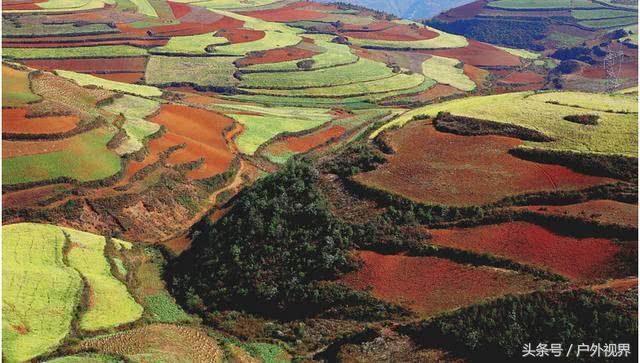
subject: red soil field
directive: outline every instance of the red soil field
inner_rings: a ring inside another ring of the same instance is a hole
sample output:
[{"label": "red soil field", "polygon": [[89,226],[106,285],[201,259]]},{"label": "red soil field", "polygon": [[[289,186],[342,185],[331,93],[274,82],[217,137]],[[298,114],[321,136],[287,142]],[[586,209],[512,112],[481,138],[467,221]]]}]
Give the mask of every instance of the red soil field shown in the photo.
[{"label": "red soil field", "polygon": [[187,4],[179,3],[168,1],[168,3],[174,15],[177,19],[181,18],[191,12],[192,8],[191,6]]},{"label": "red soil field", "polygon": [[71,148],[72,142],[69,138],[51,141],[12,141],[4,140],[2,143],[2,158],[5,159],[14,157],[49,153],[57,151],[60,151]]},{"label": "red soil field", "polygon": [[498,201],[506,197],[530,192],[580,189],[599,184],[613,182],[612,179],[582,175],[562,166],[536,163],[517,158],[509,154],[509,150],[522,144],[522,140],[499,136],[463,136],[439,132],[429,123],[422,121],[415,121],[391,134],[391,143],[397,152],[387,157],[388,161],[373,171],[356,175],[355,180],[364,184],[390,191],[423,203],[459,206],[482,205]]},{"label": "red soil field", "polygon": [[480,90],[484,88],[484,83],[489,72],[480,68],[467,64],[463,64],[463,70],[464,74],[468,76],[477,86]]},{"label": "red soil field", "polygon": [[464,63],[476,66],[519,66],[521,63],[520,58],[486,43],[483,43],[469,39],[469,44],[467,47],[461,48],[434,50],[424,50],[420,52],[446,57],[458,59]]},{"label": "red soil field", "polygon": [[53,59],[25,60],[24,64],[30,67],[49,71],[59,69],[85,73],[103,73],[144,72],[146,65],[146,57],[129,57],[125,58],[115,58],[111,59],[97,58],[73,59]]},{"label": "red soil field", "polygon": [[523,72],[515,72],[511,73],[504,78],[500,80],[501,83],[512,84],[520,84],[541,83],[544,81],[544,77],[536,73],[529,71]]},{"label": "red soil field", "polygon": [[572,237],[560,236],[540,226],[526,222],[510,222],[501,224],[460,229],[438,230],[431,230],[432,238],[428,242],[437,245],[444,246],[481,253],[487,253],[552,271],[572,279],[581,281],[612,277],[615,272],[612,267],[616,261],[616,254],[622,249],[611,240],[599,238],[586,238],[580,239]]},{"label": "red soil field", "polygon": [[472,18],[480,13],[484,6],[488,1],[486,0],[480,0],[464,5],[463,5],[447,11],[438,17],[449,19],[461,19]]},{"label": "red soil field", "polygon": [[347,274],[338,280],[353,288],[363,290],[371,287],[373,296],[382,300],[402,305],[425,317],[473,304],[483,300],[508,294],[528,292],[540,287],[543,283],[536,283],[532,277],[512,272],[501,271],[487,267],[481,268],[458,264],[449,260],[433,257],[412,257],[400,255],[383,255],[368,251],[358,251],[357,256],[364,261],[363,268]]},{"label": "red soil field", "polygon": [[248,16],[258,18],[266,21],[277,22],[290,22],[295,21],[316,20],[321,19],[327,16],[327,14],[320,11],[316,11],[311,9],[300,9],[308,5],[303,2],[299,2],[276,9],[263,10],[244,12],[243,14]]},{"label": "red soil field", "polygon": [[18,2],[9,2],[3,1],[2,5],[2,9],[6,11],[7,10],[41,10],[42,8],[35,4],[47,1],[45,0],[32,0],[34,1]]},{"label": "red soil field", "polygon": [[240,67],[245,67],[251,65],[258,64],[275,63],[309,58],[317,54],[317,53],[310,50],[298,48],[299,47],[288,47],[286,48],[272,49],[262,52],[257,55],[252,55],[239,60],[235,63]]},{"label": "red soil field", "polygon": [[411,41],[431,39],[437,37],[438,34],[426,28],[414,28],[410,26],[401,25],[397,25],[390,28],[378,31],[371,31],[349,32],[341,33],[346,36],[363,39],[389,40],[390,41]]},{"label": "red soil field", "polygon": [[265,37],[265,32],[263,31],[239,28],[233,29],[222,29],[215,35],[227,38],[232,44],[242,43],[256,41],[261,39]]},{"label": "red soil field", "polygon": [[2,200],[4,208],[20,208],[39,205],[37,204],[40,200],[44,200],[51,197],[55,194],[67,189],[71,188],[71,184],[51,184],[53,185],[48,185],[21,190],[10,192],[5,192],[2,196]]},{"label": "red soil field", "polygon": [[384,20],[377,20],[365,26],[360,25],[348,24],[344,24],[341,28],[342,31],[359,31],[363,30],[374,31],[379,31],[397,26],[399,24]]},{"label": "red soil field", "polygon": [[115,81],[133,84],[139,81],[144,77],[144,73],[140,73],[136,72],[137,73],[115,73],[97,74],[95,75],[101,78]]},{"label": "red soil field", "polygon": [[637,227],[638,217],[638,207],[634,204],[630,204],[609,200],[593,200],[582,203],[559,206],[533,206],[515,207],[514,210],[527,210],[546,215],[554,215],[578,217],[587,220],[597,221],[603,223]]},{"label": "red soil field", "polygon": [[186,147],[175,152],[169,158],[169,163],[178,164],[197,160],[202,157],[206,160],[200,168],[188,172],[187,177],[194,179],[208,178],[227,170],[234,155],[229,149],[223,136],[223,130],[233,124],[233,120],[222,115],[209,111],[178,105],[163,104],[158,115],[154,116],[151,121],[167,127],[167,132],[163,138],[175,145],[185,143]]},{"label": "red soil field", "polygon": [[292,137],[287,137],[281,141],[278,142],[271,147],[269,147],[269,152],[278,155],[284,152],[289,151],[297,153],[300,153],[308,151],[315,147],[322,145],[334,138],[342,136],[346,130],[341,126],[334,125],[330,127],[307,135]]},{"label": "red soil field", "polygon": [[13,108],[15,109],[2,108],[2,119],[3,133],[30,134],[46,134],[61,133],[69,131],[75,128],[79,119],[77,116],[55,116],[32,118],[26,118],[27,109],[23,108]]}]

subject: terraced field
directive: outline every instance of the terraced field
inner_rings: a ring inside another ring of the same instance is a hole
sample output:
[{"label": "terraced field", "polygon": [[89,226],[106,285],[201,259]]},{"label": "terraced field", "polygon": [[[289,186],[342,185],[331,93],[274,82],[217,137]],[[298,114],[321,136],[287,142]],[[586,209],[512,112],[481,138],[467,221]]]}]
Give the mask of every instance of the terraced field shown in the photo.
[{"label": "terraced field", "polygon": [[[440,112],[449,112],[455,115],[476,118],[526,127],[552,137],[554,141],[542,143],[529,141],[524,144],[530,147],[553,150],[592,153],[606,153],[632,156],[637,153],[637,123],[633,121],[637,118],[636,96],[628,96],[581,93],[560,93],[556,92],[536,94],[526,92],[492,96],[467,98],[424,107],[410,111],[377,130],[371,137],[375,137],[381,131],[390,127],[401,126],[409,122],[416,116],[427,116],[434,117]],[[565,116],[591,114],[599,116],[598,126],[588,127],[564,120]]]}]

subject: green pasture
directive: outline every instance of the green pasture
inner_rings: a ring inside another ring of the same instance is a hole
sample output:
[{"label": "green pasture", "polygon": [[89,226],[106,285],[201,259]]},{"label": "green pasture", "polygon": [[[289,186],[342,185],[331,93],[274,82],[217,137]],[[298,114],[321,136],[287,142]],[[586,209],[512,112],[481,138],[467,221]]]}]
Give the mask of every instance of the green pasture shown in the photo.
[{"label": "green pasture", "polygon": [[56,70],[55,72],[60,76],[74,81],[81,86],[88,86],[90,85],[99,87],[104,89],[136,95],[147,97],[160,96],[162,95],[162,91],[156,87],[143,85],[133,84],[109,80],[92,75],[63,70]]},{"label": "green pasture", "polygon": [[143,147],[145,139],[150,136],[159,131],[160,127],[158,124],[145,120],[146,117],[153,114],[158,111],[160,106],[157,101],[135,96],[124,95],[103,108],[106,110],[115,114],[122,114],[125,118],[125,122],[122,128],[127,132],[128,140],[117,148],[115,150],[118,155],[125,155],[139,150]]},{"label": "green pasture", "polygon": [[615,28],[627,26],[634,24],[637,24],[637,16],[634,15],[629,17],[619,18],[604,19],[594,20],[588,20],[580,21],[579,24],[586,27],[598,29],[603,28]]},{"label": "green pasture", "polygon": [[509,10],[538,9],[548,10],[557,9],[588,8],[592,8],[603,7],[589,0],[499,0],[497,1],[491,1],[488,5],[489,7],[505,9]]},{"label": "green pasture", "polygon": [[186,83],[203,86],[222,87],[235,87],[239,81],[233,75],[237,70],[233,62],[239,58],[235,57],[203,57],[151,56],[148,61],[145,75],[146,83],[154,85],[164,85],[174,83]]},{"label": "green pasture", "polygon": [[80,354],[67,356],[56,358],[51,360],[47,360],[46,363],[122,363],[123,361],[116,357],[103,354],[93,353],[82,353]]},{"label": "green pasture", "polygon": [[423,74],[441,84],[449,85],[463,91],[472,91],[476,88],[476,84],[464,74],[462,67],[462,63],[456,59],[437,56],[434,55],[422,63]]},{"label": "green pasture", "polygon": [[65,248],[65,236],[57,226],[29,223],[2,226],[2,282],[3,306],[2,323],[3,360],[10,363],[27,361],[52,350],[66,337],[70,330],[72,318],[82,291],[82,279],[76,270],[63,263],[63,252]]},{"label": "green pasture", "polygon": [[579,20],[604,19],[611,18],[624,17],[628,17],[634,15],[634,12],[621,10],[602,8],[604,9],[584,10],[572,10],[571,15],[575,18]]},{"label": "green pasture", "polygon": [[168,42],[165,46],[151,48],[150,53],[155,54],[168,54],[191,55],[205,55],[210,53],[205,50],[209,46],[217,46],[227,44],[230,42],[225,38],[216,36],[214,32],[188,36],[179,36],[170,38]]},{"label": "green pasture", "polygon": [[511,54],[519,57],[523,59],[527,59],[531,60],[536,59],[538,59],[542,56],[538,53],[522,49],[504,47],[496,46],[496,47],[505,51]]},{"label": "green pasture", "polygon": [[83,182],[107,178],[117,173],[121,168],[121,159],[105,146],[114,135],[115,131],[99,128],[68,138],[63,150],[45,153],[26,155],[3,159],[2,165],[3,177],[3,185],[8,185],[21,183],[45,181],[61,177],[68,177]]},{"label": "green pasture", "polygon": [[243,75],[241,86],[247,88],[286,89],[304,88],[337,86],[361,82],[373,81],[393,76],[392,70],[386,64],[363,58],[360,58],[358,62],[347,65],[304,72],[284,72],[262,73],[252,73]]},{"label": "green pasture", "polygon": [[[638,133],[636,95],[615,95],[575,92],[566,93],[558,92],[535,94],[531,92],[520,92],[499,95],[470,97],[427,106],[407,112],[378,129],[369,137],[374,138],[380,131],[392,127],[400,127],[409,122],[416,116],[427,116],[434,117],[440,112],[449,112],[455,115],[487,120],[526,127],[544,133],[555,140],[544,143],[526,141],[525,145],[542,149],[591,153],[614,154],[636,157],[637,153]],[[594,114],[600,116],[598,125],[594,126],[583,125],[564,120],[567,115]],[[603,111],[611,107],[616,103],[617,109],[633,111],[634,113],[615,113]],[[548,103],[552,100],[563,104]]]},{"label": "green pasture", "polygon": [[18,26],[13,22],[3,17],[2,22],[2,32],[5,37],[29,36],[33,37],[40,36],[52,36],[50,35],[66,36],[88,34],[116,33],[117,29],[112,28],[103,23],[89,24],[78,26],[73,23],[51,23],[29,22],[28,21],[20,22]]},{"label": "green pasture", "polygon": [[404,90],[417,87],[423,83],[426,78],[420,74],[397,74],[391,77],[367,82],[355,83],[338,86],[287,90],[246,89],[249,93],[294,97],[351,97]]},{"label": "green pasture", "polygon": [[125,285],[111,274],[111,267],[104,253],[106,242],[105,237],[100,236],[67,228],[61,228],[69,237],[71,244],[68,254],[69,265],[75,269],[85,278],[89,288],[89,303],[87,309],[82,316],[79,323],[80,328],[87,331],[94,331],[114,327],[137,320],[142,316],[143,309],[130,295]]},{"label": "green pasture", "polygon": [[127,45],[105,45],[101,46],[74,47],[56,48],[3,48],[3,56],[18,59],[46,59],[69,58],[88,58],[103,57],[110,58],[123,57],[144,56],[148,54],[145,49]]}]

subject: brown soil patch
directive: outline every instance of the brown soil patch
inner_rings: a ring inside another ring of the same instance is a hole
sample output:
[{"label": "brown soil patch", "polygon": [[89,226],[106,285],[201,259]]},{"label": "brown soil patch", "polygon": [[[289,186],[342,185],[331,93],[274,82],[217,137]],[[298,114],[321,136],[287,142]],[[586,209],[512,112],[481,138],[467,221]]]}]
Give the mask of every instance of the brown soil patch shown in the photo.
[{"label": "brown soil patch", "polygon": [[214,339],[209,337],[205,332],[199,329],[183,326],[178,326],[167,324],[154,324],[99,338],[86,339],[72,349],[76,351],[93,350],[107,354],[114,354],[127,356],[148,355],[150,361],[155,361],[160,358],[167,361],[176,362],[218,362],[222,360],[224,354]]},{"label": "brown soil patch", "polygon": [[370,288],[373,295],[380,299],[407,307],[418,313],[423,317],[436,315],[440,313],[476,303],[486,299],[508,294],[528,292],[541,287],[542,283],[534,281],[533,277],[486,267],[474,267],[455,263],[449,260],[433,257],[412,257],[400,255],[384,255],[367,251],[360,251],[356,254],[364,263],[361,269],[343,276],[340,281],[353,288],[363,290]]},{"label": "brown soil patch", "polygon": [[[22,325],[11,325],[12,329],[16,331],[17,333],[21,335],[25,335],[29,333],[30,331],[26,326]],[[4,9],[4,6],[3,7]]]},{"label": "brown soil patch", "polygon": [[72,130],[76,127],[79,118],[75,116],[57,116],[30,118],[26,118],[27,109],[23,108],[18,108],[12,109],[2,108],[2,117],[3,121],[2,126],[3,133],[30,134],[44,134],[63,133]]},{"label": "brown soil patch", "polygon": [[320,11],[316,11],[312,9],[300,9],[308,6],[309,5],[303,2],[299,2],[276,9],[253,11],[242,13],[246,15],[267,21],[276,22],[290,22],[295,21],[316,20],[324,18],[328,15]]},{"label": "brown soil patch", "polygon": [[384,40],[389,41],[414,41],[431,39],[437,37],[439,34],[424,27],[414,27],[406,25],[397,25],[385,29],[374,31],[370,31],[348,32],[342,33],[344,36],[362,39]]},{"label": "brown soil patch", "polygon": [[512,67],[521,65],[520,58],[505,51],[488,44],[469,39],[469,43],[468,47],[450,49],[432,50],[424,50],[420,52],[446,57],[454,58],[459,60],[466,64],[470,64],[476,66],[490,66],[494,67],[499,66],[503,67],[506,66]]},{"label": "brown soil patch", "polygon": [[37,207],[40,200],[44,200],[53,196],[58,193],[71,188],[71,184],[55,184],[53,185],[48,185],[9,192],[5,192],[2,196],[2,202],[5,208],[14,208]]},{"label": "brown soil patch", "polygon": [[201,157],[205,159],[204,164],[200,168],[188,172],[187,177],[194,179],[208,178],[227,170],[234,155],[230,150],[223,136],[224,129],[233,125],[233,120],[220,114],[200,109],[177,105],[163,104],[158,115],[150,120],[167,128],[166,140],[174,144],[186,143],[186,147],[175,152],[171,155],[168,161],[175,164],[183,163],[197,160]]},{"label": "brown soil patch", "polygon": [[334,138],[340,137],[345,133],[346,129],[341,126],[334,125],[330,127],[307,135],[299,136],[287,137],[280,142],[276,143],[269,151],[277,155],[283,152],[289,151],[297,153],[300,153],[308,151],[329,141]]},{"label": "brown soil patch", "polygon": [[554,206],[534,206],[514,207],[515,210],[527,210],[546,215],[566,216],[575,217],[590,221],[594,221],[607,224],[615,224],[619,225],[637,227],[638,219],[638,207],[634,204],[630,204],[609,200],[593,200],[582,203],[568,205]]},{"label": "brown soil patch", "polygon": [[479,14],[483,9],[488,0],[480,0],[468,4],[457,7],[453,9],[449,10],[438,16],[440,18],[449,20],[464,19],[472,18]]},{"label": "brown soil patch", "polygon": [[500,80],[501,83],[510,84],[518,84],[522,85],[523,84],[540,83],[544,82],[544,77],[536,73],[529,71],[523,72],[513,72],[504,78]]},{"label": "brown soil patch", "polygon": [[15,157],[49,153],[69,149],[72,145],[73,138],[68,138],[64,139],[51,141],[8,141],[6,140],[2,142],[2,158],[5,159]]},{"label": "brown soil patch", "polygon": [[286,47],[288,48],[273,49],[243,58],[236,62],[239,67],[245,67],[251,65],[258,64],[275,63],[295,60],[299,60],[309,58],[317,54],[317,53],[310,50],[296,47]]},{"label": "brown soil patch", "polygon": [[484,83],[489,73],[488,71],[479,68],[468,64],[463,64],[463,70],[464,74],[470,78],[477,86],[480,89],[484,89]]},{"label": "brown soil patch", "polygon": [[609,277],[612,272],[611,266],[615,265],[616,254],[620,251],[620,247],[608,239],[596,238],[577,238],[558,235],[540,226],[526,222],[512,222],[507,223],[469,228],[431,231],[432,237],[428,242],[437,245],[472,251],[478,253],[487,253],[549,270],[575,280],[589,280]]},{"label": "brown soil patch", "polygon": [[612,182],[611,179],[580,174],[558,165],[540,164],[520,159],[508,154],[509,150],[522,144],[522,140],[499,136],[462,136],[439,132],[429,123],[422,121],[416,121],[393,133],[390,140],[397,153],[388,156],[388,162],[371,172],[356,175],[355,179],[359,182],[396,193],[420,202],[459,206],[482,205],[498,201],[506,197],[530,192],[579,189],[599,184]]}]

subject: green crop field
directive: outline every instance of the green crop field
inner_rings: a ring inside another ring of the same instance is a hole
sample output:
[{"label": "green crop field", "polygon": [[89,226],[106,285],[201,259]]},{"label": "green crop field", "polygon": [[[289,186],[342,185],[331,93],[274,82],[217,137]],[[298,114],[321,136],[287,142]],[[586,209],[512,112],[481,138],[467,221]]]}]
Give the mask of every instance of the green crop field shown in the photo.
[{"label": "green crop field", "polygon": [[21,223],[2,226],[2,236],[3,270],[2,274],[3,302],[2,326],[3,356],[9,362],[23,362],[52,350],[60,343],[69,332],[74,311],[79,301],[82,290],[82,280],[76,270],[63,263],[63,252],[65,244],[65,237],[61,230],[55,226],[30,223]]},{"label": "green crop field", "polygon": [[290,355],[286,351],[286,350],[279,346],[274,344],[262,343],[246,343],[241,345],[250,355],[258,359],[263,362],[268,363],[290,363],[292,360]]},{"label": "green crop field", "polygon": [[308,88],[304,89],[284,90],[246,89],[247,92],[258,94],[265,94],[295,97],[350,97],[397,91],[414,88],[422,84],[426,78],[420,74],[398,74],[391,77],[368,82],[355,83],[332,87]]},{"label": "green crop field", "polygon": [[127,45],[104,45],[102,46],[72,47],[58,48],[3,48],[3,56],[18,59],[45,59],[68,58],[81,58],[104,57],[108,58],[141,56],[148,55],[145,49]]},{"label": "green crop field", "polygon": [[63,70],[56,70],[55,72],[62,77],[73,80],[78,84],[82,86],[86,86],[91,85],[100,87],[109,90],[122,92],[147,97],[160,96],[162,95],[162,91],[155,87],[151,86],[132,84],[114,81],[87,74],[86,74]]},{"label": "green crop field", "polygon": [[422,63],[422,67],[424,75],[434,80],[438,83],[449,85],[463,91],[472,91],[476,88],[476,84],[463,73],[462,64],[459,60],[455,59],[436,56],[433,56]]},{"label": "green crop field", "polygon": [[131,0],[136,6],[139,13],[152,17],[158,17],[158,15],[156,11],[152,5],[150,4],[148,0]]},{"label": "green crop field", "polygon": [[[370,137],[374,137],[382,130],[391,127],[404,125],[418,115],[424,115],[434,117],[442,110],[456,115],[518,125],[539,131],[555,139],[555,141],[543,143],[525,142],[526,145],[542,149],[575,151],[589,153],[617,154],[636,157],[637,153],[637,113],[621,114],[596,110],[608,107],[615,99],[622,104],[622,108],[632,107],[636,113],[638,108],[631,105],[638,100],[635,95],[612,95],[573,92],[566,94],[555,92],[536,95],[530,92],[522,92],[491,96],[471,97],[427,106],[407,112],[374,132]],[[563,120],[566,115],[592,114],[600,116],[599,124],[595,126],[586,126]],[[582,107],[577,107],[548,103],[549,99],[574,104],[578,104]]]},{"label": "green crop field", "polygon": [[233,57],[183,57],[151,56],[148,62],[145,75],[146,83],[156,85],[162,85],[174,83],[188,83],[203,86],[226,87],[231,87],[236,86],[239,82],[233,75],[237,70],[233,62],[239,58]]},{"label": "green crop field", "polygon": [[210,54],[205,50],[209,45],[216,46],[229,44],[229,42],[226,38],[215,36],[216,33],[206,33],[202,34],[187,36],[172,37],[165,46],[151,48],[150,53],[155,54],[171,54],[194,55],[199,55]]},{"label": "green crop field", "polygon": [[128,140],[117,148],[115,150],[118,155],[122,155],[134,152],[140,150],[143,146],[144,140],[151,135],[159,131],[160,127],[158,124],[145,120],[145,117],[153,114],[159,110],[159,103],[153,100],[127,95],[116,99],[110,104],[104,107],[104,109],[115,114],[122,114],[125,118],[125,122],[122,128],[127,132]]},{"label": "green crop field", "polygon": [[61,228],[69,237],[71,245],[68,255],[69,265],[74,268],[86,279],[89,289],[89,303],[87,309],[80,319],[80,328],[89,331],[99,330],[117,326],[137,320],[142,316],[143,308],[131,297],[125,285],[111,274],[111,269],[104,252],[106,242],[104,237],[66,228]]},{"label": "green crop field", "polygon": [[33,13],[44,12],[49,13],[60,12],[81,11],[104,8],[106,2],[110,2],[111,1],[89,0],[49,0],[36,5],[43,9],[37,10],[6,10],[5,13]]},{"label": "green crop field", "polygon": [[2,67],[2,77],[4,81],[2,84],[2,90],[3,106],[12,107],[22,106],[23,105],[41,100],[41,97],[33,93],[30,88],[29,72],[18,70],[3,64]]},{"label": "green crop field", "polygon": [[488,6],[496,8],[519,10],[524,9],[560,9],[583,8],[592,8],[601,7],[601,6],[589,0],[499,0],[490,2]]},{"label": "green crop field", "polygon": [[352,37],[348,38],[350,42],[355,45],[374,49],[378,48],[387,49],[437,49],[460,48],[468,45],[466,38],[462,36],[450,34],[433,28],[427,27],[432,31],[438,33],[438,36],[434,38],[425,40],[407,41],[394,41],[370,39],[361,39]]},{"label": "green crop field", "polygon": [[631,17],[617,18],[606,19],[592,20],[588,20],[580,21],[579,24],[586,27],[591,28],[599,29],[600,28],[611,28],[622,27],[638,23],[637,22],[637,16],[629,16]]},{"label": "green crop field", "polygon": [[[309,69],[319,69],[350,64],[357,62],[359,58],[351,50],[349,46],[331,42],[332,36],[320,34],[308,36],[314,40],[316,45],[324,50],[323,52],[310,58],[313,62]],[[246,71],[297,71],[301,70],[298,66],[299,60],[274,63],[258,64],[246,67],[241,70]]]},{"label": "green crop field", "polygon": [[496,47],[505,51],[511,54],[519,57],[523,59],[537,59],[541,57],[542,56],[538,53],[522,49],[511,48],[496,46]]},{"label": "green crop field", "polygon": [[241,152],[249,155],[253,155],[259,146],[281,133],[286,132],[296,132],[314,128],[330,121],[331,117],[327,114],[322,117],[308,118],[296,118],[292,116],[284,116],[270,115],[258,116],[250,115],[230,114],[228,115],[244,125],[245,129],[243,133],[238,137],[237,142],[238,147]]},{"label": "green crop field", "polygon": [[2,164],[3,176],[3,185],[8,185],[21,183],[45,181],[61,177],[68,177],[82,182],[103,179],[116,174],[121,168],[121,160],[115,153],[107,149],[106,145],[114,135],[115,131],[98,128],[85,133],[68,138],[64,150],[15,157],[4,159]]},{"label": "green crop field", "polygon": [[62,23],[60,24],[22,22],[18,26],[14,23],[3,18],[2,23],[2,31],[3,35],[8,37],[25,36],[47,36],[56,35],[60,36],[69,35],[95,34],[108,33],[114,33],[118,31],[104,23],[94,24],[90,24],[79,26],[73,23]]},{"label": "green crop field", "polygon": [[285,72],[263,73],[252,73],[244,75],[241,85],[246,88],[287,89],[336,86],[360,82],[364,82],[377,80],[393,76],[392,70],[383,63],[361,58],[358,62],[347,65],[305,72]]},{"label": "green crop field", "polygon": [[178,305],[176,303],[171,296],[163,292],[155,295],[146,296],[144,303],[147,311],[151,317],[151,321],[162,323],[172,323],[187,322],[193,319]]},{"label": "green crop field", "polygon": [[[244,21],[244,27],[246,28],[265,32],[265,36],[261,39],[255,41],[235,44],[223,45],[217,47],[213,47],[211,53],[216,55],[243,56],[250,52],[263,51],[274,49],[287,47],[296,45],[303,40],[300,36],[301,30],[284,24],[264,21],[259,19],[221,10],[216,10],[216,12],[229,17]],[[211,4],[217,6],[218,1],[198,3],[198,6],[207,7]]]},{"label": "green crop field", "polygon": [[621,17],[626,17],[633,16],[635,12],[629,11],[610,9],[598,9],[596,10],[572,10],[571,15],[575,18],[579,20],[600,19],[614,18]]}]

